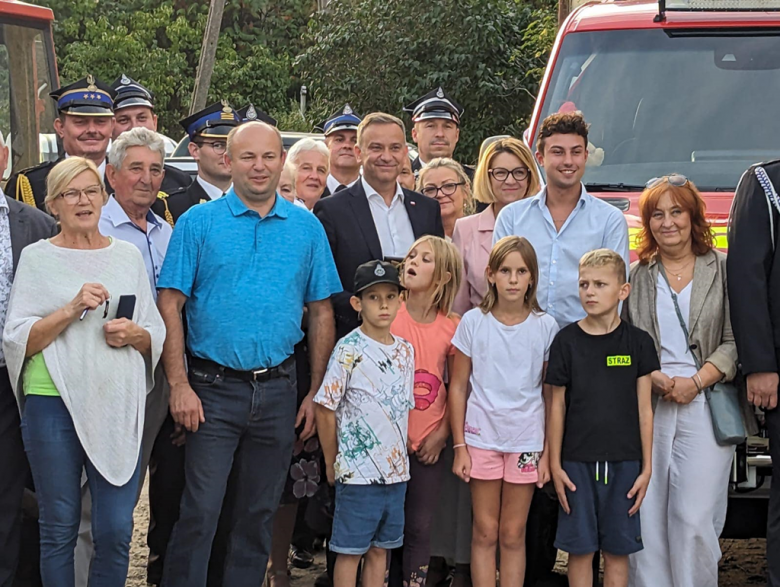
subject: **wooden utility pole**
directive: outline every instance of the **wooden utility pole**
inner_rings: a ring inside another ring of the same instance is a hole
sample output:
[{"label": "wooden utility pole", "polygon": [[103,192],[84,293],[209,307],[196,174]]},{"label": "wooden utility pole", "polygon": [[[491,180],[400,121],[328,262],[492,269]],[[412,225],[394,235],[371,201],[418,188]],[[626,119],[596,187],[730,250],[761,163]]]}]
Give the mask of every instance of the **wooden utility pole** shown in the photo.
[{"label": "wooden utility pole", "polygon": [[191,102],[190,115],[205,108],[211,79],[213,73],[217,47],[226,0],[210,0],[210,6],[206,26],[204,33],[201,53],[195,79],[195,84]]},{"label": "wooden utility pole", "polygon": [[571,11],[572,7],[572,0],[558,0],[558,27],[560,27],[563,23]]}]

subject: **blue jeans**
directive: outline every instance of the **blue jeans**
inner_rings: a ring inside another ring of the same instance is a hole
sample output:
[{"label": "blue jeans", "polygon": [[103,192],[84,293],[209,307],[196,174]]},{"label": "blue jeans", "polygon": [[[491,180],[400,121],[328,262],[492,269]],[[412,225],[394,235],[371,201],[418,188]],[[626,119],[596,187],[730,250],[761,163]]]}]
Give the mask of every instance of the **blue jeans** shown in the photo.
[{"label": "blue jeans", "polygon": [[91,463],[78,439],[71,416],[60,397],[27,396],[22,422],[22,436],[32,472],[38,499],[42,580],[45,587],[75,587],[74,554],[81,515],[81,487],[82,471],[86,468],[90,492],[92,496],[92,529],[95,551],[89,582],[90,587],[124,587],[127,577],[134,510],[140,467],[136,466],[134,476],[122,487],[114,486],[104,479]]},{"label": "blue jeans", "polygon": [[292,454],[296,408],[296,385],[295,366],[293,361],[280,377],[264,382],[247,382],[194,369],[190,369],[190,384],[201,400],[205,418],[197,432],[187,434],[185,457],[185,488],[181,503],[179,520],[174,528],[166,557],[162,585],[166,587],[206,587],[210,554],[231,470],[235,484],[235,494],[222,584],[231,587],[256,587],[262,584],[270,551],[273,518],[281,496]]}]

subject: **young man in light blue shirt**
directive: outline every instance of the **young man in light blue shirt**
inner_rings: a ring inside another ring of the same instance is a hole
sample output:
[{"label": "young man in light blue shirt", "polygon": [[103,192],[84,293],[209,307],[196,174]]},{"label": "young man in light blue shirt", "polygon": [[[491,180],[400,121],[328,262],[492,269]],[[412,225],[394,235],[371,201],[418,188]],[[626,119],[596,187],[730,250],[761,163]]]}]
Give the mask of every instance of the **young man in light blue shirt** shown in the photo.
[{"label": "young man in light blue shirt", "polygon": [[541,307],[555,318],[561,328],[585,317],[585,313],[578,298],[578,263],[583,254],[595,249],[607,248],[618,252],[629,266],[628,230],[626,221],[620,210],[605,202],[588,194],[581,182],[587,162],[588,126],[581,114],[576,112],[554,114],[545,119],[540,128],[536,156],[546,175],[547,185],[538,195],[508,205],[500,212],[495,225],[493,243],[508,235],[522,236],[528,239],[535,249],[539,263],[539,279],[537,297]]}]

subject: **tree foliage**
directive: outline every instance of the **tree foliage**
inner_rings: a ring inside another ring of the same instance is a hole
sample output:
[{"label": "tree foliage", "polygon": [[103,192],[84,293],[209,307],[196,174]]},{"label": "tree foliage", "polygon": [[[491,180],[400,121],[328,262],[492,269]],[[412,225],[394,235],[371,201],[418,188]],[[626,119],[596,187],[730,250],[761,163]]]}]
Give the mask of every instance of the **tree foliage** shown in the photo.
[{"label": "tree foliage", "polygon": [[[492,134],[519,134],[528,120],[556,28],[554,0],[436,0],[425,5],[416,0],[331,0],[327,12],[316,13],[317,0],[227,0],[209,100],[227,99],[237,107],[249,101],[276,117],[284,130],[309,130],[347,101],[360,113],[382,110],[401,115],[402,105],[440,85],[465,107],[458,158],[473,163],[481,140]],[[177,122],[188,114],[208,8],[209,0],[33,0],[55,10],[54,34],[61,81],[66,84],[91,72],[109,82],[124,72],[154,91],[161,131],[178,139],[183,133]],[[296,106],[301,84],[309,87],[309,111],[304,121]]]},{"label": "tree foliage", "polygon": [[464,107],[458,158],[473,164],[482,139],[493,134],[518,133],[530,114],[538,87],[538,72],[547,57],[541,52],[524,50],[527,29],[550,7],[517,0],[439,0],[422,6],[418,0],[341,0],[331,3],[328,12],[317,15],[309,27],[307,49],[296,59],[297,71],[313,95],[315,107],[321,116],[339,107],[347,100],[360,113],[379,110],[401,115],[403,105],[440,85]]}]

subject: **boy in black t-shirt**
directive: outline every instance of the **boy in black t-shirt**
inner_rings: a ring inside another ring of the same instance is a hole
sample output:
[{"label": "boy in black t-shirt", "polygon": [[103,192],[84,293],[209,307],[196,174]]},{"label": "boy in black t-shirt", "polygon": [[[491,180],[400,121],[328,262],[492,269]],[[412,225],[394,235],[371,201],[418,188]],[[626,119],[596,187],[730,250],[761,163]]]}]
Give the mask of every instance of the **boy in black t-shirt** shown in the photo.
[{"label": "boy in black t-shirt", "polygon": [[604,586],[625,587],[628,583],[628,555],[642,549],[639,509],[647,490],[651,474],[652,435],[651,372],[660,368],[653,341],[647,333],[621,320],[618,314],[619,303],[628,297],[630,286],[626,281],[626,266],[620,255],[608,249],[599,249],[586,254],[579,263],[579,296],[588,317],[562,329],[552,343],[545,382],[553,386],[553,398],[549,416],[548,431],[551,472],[561,508],[555,546],[569,553],[568,574],[570,587],[592,586],[592,556],[601,549],[605,562]]}]

